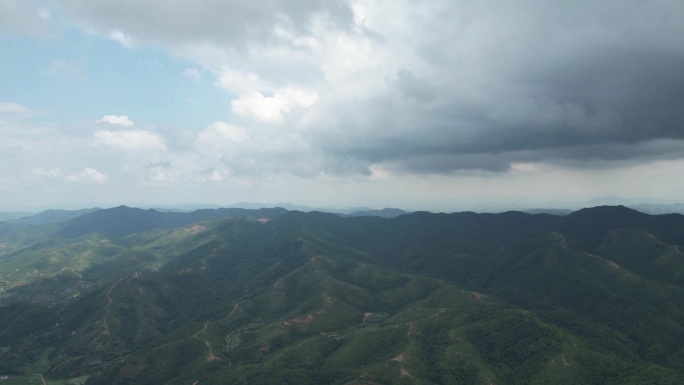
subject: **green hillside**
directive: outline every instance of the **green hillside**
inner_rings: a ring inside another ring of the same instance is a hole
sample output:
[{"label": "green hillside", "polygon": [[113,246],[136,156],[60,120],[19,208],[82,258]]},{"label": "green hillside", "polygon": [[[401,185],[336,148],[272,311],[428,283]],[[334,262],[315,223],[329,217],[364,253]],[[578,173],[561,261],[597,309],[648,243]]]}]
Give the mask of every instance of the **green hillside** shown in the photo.
[{"label": "green hillside", "polygon": [[[684,384],[684,255],[680,249],[684,233],[683,215],[651,216],[621,207],[598,207],[563,216],[513,212],[498,214],[435,214],[419,212],[393,218],[336,216],[331,214],[291,212],[207,220],[170,229],[158,226],[139,233],[91,232],[64,238],[64,229],[84,222],[9,228],[0,233],[1,250],[0,373],[13,376],[8,381],[30,384],[44,380],[49,384],[470,384]],[[107,210],[98,210],[98,221],[120,221],[121,211],[107,218]],[[98,224],[100,229],[121,227],[117,225]]]}]

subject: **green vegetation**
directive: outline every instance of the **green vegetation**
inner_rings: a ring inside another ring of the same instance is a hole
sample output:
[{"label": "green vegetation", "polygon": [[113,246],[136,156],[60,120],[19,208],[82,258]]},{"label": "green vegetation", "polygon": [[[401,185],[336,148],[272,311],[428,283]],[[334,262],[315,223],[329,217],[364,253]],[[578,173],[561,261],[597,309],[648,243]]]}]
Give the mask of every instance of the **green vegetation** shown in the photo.
[{"label": "green vegetation", "polygon": [[[650,216],[619,207],[588,209],[562,217],[518,213],[488,214],[410,214],[391,219],[363,217],[344,218],[329,214],[289,212],[269,221],[258,221],[259,215],[209,220],[171,228],[159,225],[141,232],[111,233],[100,231],[64,236],[65,228],[84,230],[95,213],[99,221],[119,221],[131,212],[118,208],[110,218],[103,209],[70,223],[3,228],[0,279],[3,285],[0,312],[0,374],[14,375],[4,383],[40,384],[42,374],[47,384],[488,384],[684,384],[684,255],[679,248],[684,238],[684,216]],[[94,226],[100,229],[124,229],[123,223]],[[137,218],[150,212],[132,211]]]}]

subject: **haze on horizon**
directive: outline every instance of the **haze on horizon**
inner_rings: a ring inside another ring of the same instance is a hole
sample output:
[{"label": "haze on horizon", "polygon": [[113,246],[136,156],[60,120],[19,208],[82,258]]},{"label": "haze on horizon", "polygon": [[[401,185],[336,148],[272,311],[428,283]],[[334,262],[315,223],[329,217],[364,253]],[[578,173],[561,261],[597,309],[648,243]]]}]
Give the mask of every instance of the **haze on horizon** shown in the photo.
[{"label": "haze on horizon", "polygon": [[207,1],[0,0],[0,209],[171,205],[180,203],[289,202],[313,206],[359,206],[449,210],[487,204],[542,206],[586,201],[597,196],[641,197],[655,201],[680,201],[684,190],[684,15],[684,1],[538,1],[496,2],[434,1],[423,3],[408,1]]}]

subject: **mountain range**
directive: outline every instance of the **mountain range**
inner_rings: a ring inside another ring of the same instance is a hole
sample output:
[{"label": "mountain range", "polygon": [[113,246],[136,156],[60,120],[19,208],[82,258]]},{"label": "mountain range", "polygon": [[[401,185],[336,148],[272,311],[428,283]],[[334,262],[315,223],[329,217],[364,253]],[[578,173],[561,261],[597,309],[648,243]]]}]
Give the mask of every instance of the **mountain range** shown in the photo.
[{"label": "mountain range", "polygon": [[684,215],[650,215],[621,206],[592,207],[562,216],[511,212],[497,214],[413,212],[395,216],[350,216],[279,209],[206,209],[183,214],[122,207],[89,212],[62,222],[40,224],[0,223],[0,372],[16,383],[79,384],[644,384],[684,384],[684,260]]}]

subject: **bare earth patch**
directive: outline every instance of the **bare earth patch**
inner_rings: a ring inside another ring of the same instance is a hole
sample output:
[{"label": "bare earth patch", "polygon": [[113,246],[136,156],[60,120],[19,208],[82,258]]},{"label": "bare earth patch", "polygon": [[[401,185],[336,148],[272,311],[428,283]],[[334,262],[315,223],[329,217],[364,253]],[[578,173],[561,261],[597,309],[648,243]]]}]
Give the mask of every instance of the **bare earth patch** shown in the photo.
[{"label": "bare earth patch", "polygon": [[563,365],[563,366],[567,367],[571,366],[570,365],[566,358],[563,353],[563,355],[561,355],[561,361]]},{"label": "bare earth patch", "polygon": [[199,233],[200,232],[207,230],[208,227],[203,225],[196,225],[189,228],[185,229],[187,232],[193,235],[195,235]]},{"label": "bare earth patch", "polygon": [[294,319],[290,321],[286,321],[282,324],[287,325],[309,325],[313,322],[316,317],[314,316],[319,316],[325,313],[325,311],[324,310],[320,310],[315,313],[311,314],[309,314],[304,317]]},{"label": "bare earth patch", "polygon": [[401,362],[403,362],[407,360],[408,359],[408,355],[405,353],[403,353],[393,358],[392,361]]}]

